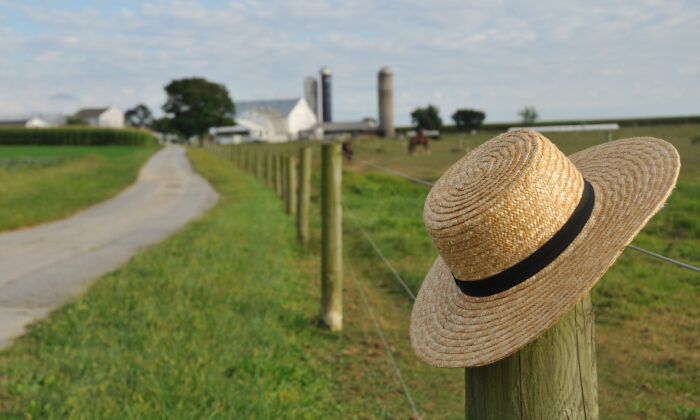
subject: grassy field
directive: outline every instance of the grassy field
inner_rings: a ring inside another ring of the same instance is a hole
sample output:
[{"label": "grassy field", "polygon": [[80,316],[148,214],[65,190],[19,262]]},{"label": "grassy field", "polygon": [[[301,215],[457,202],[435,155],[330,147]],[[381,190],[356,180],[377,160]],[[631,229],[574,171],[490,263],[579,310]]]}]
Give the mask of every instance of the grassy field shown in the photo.
[{"label": "grassy field", "polygon": [[[597,340],[600,407],[604,418],[695,418],[700,408],[698,397],[700,356],[697,332],[700,328],[700,275],[628,249],[593,290],[593,301],[597,311]],[[422,224],[422,210],[428,188],[377,171],[356,161],[351,163],[345,162],[344,203],[363,223],[408,284],[417,291],[436,254]],[[678,184],[667,204],[651,221],[632,244],[700,267],[700,143],[691,141],[700,134],[700,124],[667,127],[626,128],[613,133],[613,139],[640,136],[659,137],[672,142],[680,152],[682,165]],[[403,355],[399,362],[413,379],[412,366],[415,361],[408,342],[407,328],[410,311],[410,299],[351,223],[346,220],[345,244],[361,276],[387,293],[375,297],[392,345]],[[434,181],[455,161],[467,151],[494,135],[487,133],[474,136],[451,135],[431,144],[431,154],[407,156],[405,141],[372,139],[354,141],[356,156],[417,177]],[[438,402],[454,406],[460,405],[459,395],[463,386],[461,370],[447,371],[441,378],[430,381],[421,378],[412,383],[417,394],[441,380],[439,387],[447,391],[437,399],[427,399],[422,407],[427,413]],[[568,154],[605,141],[606,133],[555,133],[547,136]],[[253,151],[294,150],[294,145],[270,146],[248,146]],[[449,411],[437,415],[458,416],[459,410]],[[317,176],[314,180],[316,194],[319,185]]]},{"label": "grassy field", "polygon": [[[344,331],[333,335],[318,325],[320,221],[318,215],[318,164],[312,178],[311,243],[304,249],[294,240],[294,219],[283,214],[281,201],[257,180],[203,150],[189,150],[195,166],[222,193],[220,202],[213,210],[177,234],[99,281],[78,301],[59,310],[0,355],[0,417],[249,418],[409,418],[412,412],[348,271],[344,289]],[[700,311],[697,274],[627,250],[593,290],[597,313],[597,353],[601,418],[696,418],[698,410],[698,322]],[[431,368],[415,359],[407,335],[412,301],[346,216],[344,245],[421,415],[427,418],[459,418],[463,416],[463,370]],[[422,210],[427,188],[347,161],[344,176],[344,205],[359,218],[412,289],[416,292],[436,255],[422,224]],[[634,241],[640,246],[700,266],[699,214],[700,204],[700,153],[690,139],[698,135],[699,125],[659,128],[645,128],[643,133],[622,129],[615,136],[652,135],[672,141],[680,151],[683,166],[678,187],[666,206]],[[434,144],[432,155],[406,156],[404,142],[375,140],[356,141],[357,156],[433,181],[468,149],[490,137],[478,135],[461,139],[455,136]],[[604,140],[601,132],[551,137],[567,154]],[[257,151],[295,150],[298,145],[250,147]]]},{"label": "grassy field", "polygon": [[[174,236],[131,260],[127,265],[101,279],[77,301],[58,310],[0,354],[0,418],[407,418],[411,412],[354,287],[349,283],[346,292],[347,328],[343,334],[333,334],[318,324],[319,278],[320,263],[317,252],[302,248],[295,239],[293,219],[283,213],[281,201],[263,184],[206,151],[190,150],[195,165],[222,195],[215,208]],[[423,413],[444,413],[440,407],[429,409],[431,402],[446,391],[429,385],[447,372],[412,362],[413,372],[405,372],[413,389],[426,378],[425,393],[415,396]],[[365,284],[374,303],[379,298],[393,301],[393,292],[378,285]],[[452,393],[453,414],[459,412],[460,396],[458,390]],[[410,309],[410,302],[400,301],[398,315]],[[410,356],[397,348],[397,357]]]},{"label": "grassy field", "polygon": [[135,180],[139,169],[149,156],[157,150],[157,146],[0,146],[0,231],[23,227],[68,216],[76,211],[113,196]]}]

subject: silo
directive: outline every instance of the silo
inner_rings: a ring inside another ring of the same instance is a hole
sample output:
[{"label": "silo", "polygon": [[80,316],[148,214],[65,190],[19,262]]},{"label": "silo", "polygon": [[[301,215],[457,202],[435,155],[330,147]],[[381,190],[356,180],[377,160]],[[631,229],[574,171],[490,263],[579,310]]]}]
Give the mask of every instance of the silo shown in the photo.
[{"label": "silo", "polygon": [[380,68],[378,75],[378,94],[379,116],[379,124],[383,137],[394,137],[393,108],[393,77],[391,69],[387,67]]},{"label": "silo", "polygon": [[319,72],[319,96],[318,94],[319,102],[319,121],[326,122],[332,122],[331,97],[331,70],[327,67],[323,67]]},{"label": "silo", "polygon": [[304,88],[305,98],[309,105],[312,110],[316,113],[317,108],[317,83],[315,78],[311,76],[307,76],[304,81]]}]

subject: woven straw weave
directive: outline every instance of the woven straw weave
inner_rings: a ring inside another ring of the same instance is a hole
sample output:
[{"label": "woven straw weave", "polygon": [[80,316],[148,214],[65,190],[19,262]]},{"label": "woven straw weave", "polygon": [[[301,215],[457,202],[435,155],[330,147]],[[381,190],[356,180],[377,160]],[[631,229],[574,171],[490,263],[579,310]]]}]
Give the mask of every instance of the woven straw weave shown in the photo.
[{"label": "woven straw weave", "polygon": [[[429,272],[418,295],[411,318],[411,341],[416,354],[426,362],[438,367],[468,367],[492,363],[515,352],[539,336],[557,321],[585,295],[649,219],[662,205],[675,184],[680,166],[678,154],[673,146],[662,140],[650,138],[635,138],[606,143],[577,153],[567,158],[545,137],[531,130],[516,130],[497,137],[479,146],[448,169],[432,189],[425,203],[424,220],[428,231],[440,255]],[[456,285],[452,273],[462,280],[479,280],[501,272],[529,256],[557,232],[567,220],[580,201],[584,178],[594,186],[595,205],[587,224],[566,250],[544,269],[515,287],[492,296],[474,297],[464,295]]]}]

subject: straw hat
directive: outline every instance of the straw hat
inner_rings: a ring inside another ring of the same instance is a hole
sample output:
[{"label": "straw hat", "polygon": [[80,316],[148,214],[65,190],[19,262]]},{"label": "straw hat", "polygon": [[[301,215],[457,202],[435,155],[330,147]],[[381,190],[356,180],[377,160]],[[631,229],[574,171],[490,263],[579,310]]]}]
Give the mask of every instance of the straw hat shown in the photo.
[{"label": "straw hat", "polygon": [[427,197],[424,210],[424,222],[439,254],[422,285],[412,311],[410,330],[413,349],[421,360],[438,367],[466,367],[490,364],[517,351],[538,337],[570,310],[592,287],[646,223],[662,206],[675,184],[680,166],[679,155],[671,144],[655,138],[634,138],[605,143],[579,152],[567,157],[545,137],[531,130],[513,130],[480,145],[449,168],[436,183]]}]

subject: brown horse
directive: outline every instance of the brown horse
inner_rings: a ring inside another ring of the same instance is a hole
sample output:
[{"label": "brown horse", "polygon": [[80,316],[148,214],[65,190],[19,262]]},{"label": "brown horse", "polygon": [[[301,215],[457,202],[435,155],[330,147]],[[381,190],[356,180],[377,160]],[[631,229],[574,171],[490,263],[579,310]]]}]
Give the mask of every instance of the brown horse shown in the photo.
[{"label": "brown horse", "polygon": [[353,145],[351,141],[347,141],[342,144],[342,152],[345,157],[349,160],[352,160],[353,154]]},{"label": "brown horse", "polygon": [[415,136],[410,139],[409,147],[407,152],[412,155],[417,147],[421,145],[425,148],[426,152],[429,152],[429,137],[425,135],[424,131],[419,127]]}]

